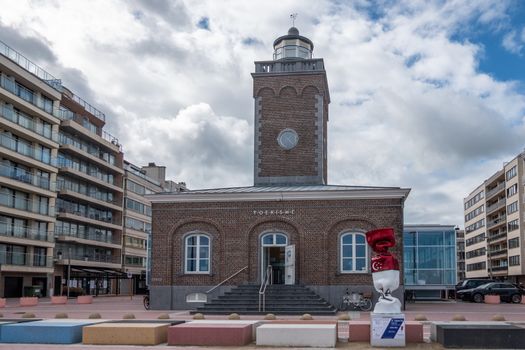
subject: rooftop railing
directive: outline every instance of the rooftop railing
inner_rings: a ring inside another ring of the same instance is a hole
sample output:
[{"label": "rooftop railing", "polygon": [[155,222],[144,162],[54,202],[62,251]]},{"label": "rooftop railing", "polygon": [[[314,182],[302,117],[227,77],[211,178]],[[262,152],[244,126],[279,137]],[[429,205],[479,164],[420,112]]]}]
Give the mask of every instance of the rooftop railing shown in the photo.
[{"label": "rooftop railing", "polygon": [[73,93],[70,94],[72,95],[65,95],[67,96],[72,100],[83,107],[85,110],[99,119],[105,122],[105,114],[96,108],[80,97]]},{"label": "rooftop railing", "polygon": [[50,216],[54,216],[55,212],[54,207],[48,205],[44,203],[42,203],[18,196],[0,193],[0,206],[2,206],[16,209],[30,212],[42,215]]},{"label": "rooftop railing", "polygon": [[9,79],[6,76],[2,75],[0,77],[0,87],[8,91],[24,100],[29,103],[50,114],[54,116],[58,117],[58,110],[53,108],[53,104],[51,100],[45,99],[38,95],[34,93],[34,92],[13,80]]},{"label": "rooftop railing", "polygon": [[5,105],[0,107],[0,117],[1,117],[22,127],[26,129],[34,132],[40,135],[53,141],[58,142],[58,133],[51,131],[51,125],[48,124],[49,127],[45,128],[43,124],[35,123],[35,121],[30,119],[26,116],[19,112],[13,109],[9,108]]},{"label": "rooftop railing", "polygon": [[53,240],[53,236],[52,232],[43,232],[33,228],[25,226],[20,225],[16,225],[5,223],[0,223],[0,235],[5,237],[9,237],[27,239],[52,242]]},{"label": "rooftop railing", "polygon": [[45,255],[31,254],[25,253],[0,251],[0,265],[12,265],[16,266],[37,267],[45,267],[49,268],[53,266],[53,258]]},{"label": "rooftop railing", "polygon": [[126,171],[128,171],[139,177],[143,178],[143,179],[148,181],[158,186],[161,186],[160,182],[157,181],[143,173],[135,169],[133,166],[129,165],[125,165],[124,167]]},{"label": "rooftop railing", "polygon": [[44,189],[52,191],[56,190],[55,189],[55,183],[51,182],[49,178],[35,175],[23,169],[16,167],[3,164],[0,164],[0,176],[7,177],[19,181]]},{"label": "rooftop railing", "polygon": [[46,164],[51,165],[57,167],[57,159],[50,156],[50,152],[48,153],[42,151],[42,149],[26,144],[5,134],[0,134],[0,144],[1,146],[10,150],[16,152],[34,159]]},{"label": "rooftop railing", "polygon": [[14,62],[29,72],[33,74],[42,80],[47,84],[57,90],[60,90],[61,86],[61,80],[56,78],[46,71],[28,59],[20,53],[7,45],[4,42],[0,41],[0,53]]},{"label": "rooftop railing", "polygon": [[301,59],[294,61],[288,61],[284,60],[280,61],[263,61],[255,62],[255,73],[274,73],[291,72],[324,71],[324,63],[322,59]]},{"label": "rooftop railing", "polygon": [[82,123],[83,117],[79,114],[73,112],[62,108],[59,111],[59,118],[63,120],[74,120],[76,123],[99,136],[118,147],[121,152],[122,150],[122,146],[119,142],[117,138],[106,131],[102,130],[100,134],[96,131],[91,129],[87,126]]}]

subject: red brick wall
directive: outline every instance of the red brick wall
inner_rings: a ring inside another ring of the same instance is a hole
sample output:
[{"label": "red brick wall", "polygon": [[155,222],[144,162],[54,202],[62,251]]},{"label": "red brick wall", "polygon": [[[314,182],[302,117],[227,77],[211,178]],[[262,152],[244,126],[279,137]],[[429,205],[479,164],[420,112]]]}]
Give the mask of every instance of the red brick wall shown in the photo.
[{"label": "red brick wall", "polygon": [[[260,102],[261,108],[260,135],[254,135],[260,143],[259,153],[254,156],[258,157],[260,170],[258,175],[262,177],[287,176],[310,176],[323,175],[326,183],[326,159],[322,173],[316,161],[316,149],[323,145],[318,145],[316,133],[319,129],[315,124],[317,120],[316,114],[317,110],[315,94],[324,96],[323,123],[320,127],[324,128],[323,134],[326,134],[326,125],[328,118],[328,103],[325,73],[315,74],[296,74],[290,73],[289,75],[269,76],[254,76],[254,97],[262,97]],[[292,128],[298,133],[299,139],[298,145],[290,150],[284,150],[277,144],[277,137],[284,128]]]},{"label": "red brick wall", "polygon": [[[372,283],[370,274],[339,274],[339,235],[346,230],[359,230],[364,231],[381,227],[392,227],[396,230],[397,247],[393,251],[397,256],[402,267],[402,244],[403,210],[401,200],[389,199],[375,200],[346,200],[258,202],[181,203],[153,204],[152,285],[215,285],[247,265],[249,269],[229,282],[234,285],[247,282],[258,283],[260,273],[260,235],[267,231],[281,231],[288,235],[290,244],[296,244],[296,283],[318,285]],[[212,240],[211,274],[201,275],[184,274],[184,235],[197,231],[208,233]],[[273,210],[294,210],[293,215],[259,215],[259,211],[270,213]]]}]

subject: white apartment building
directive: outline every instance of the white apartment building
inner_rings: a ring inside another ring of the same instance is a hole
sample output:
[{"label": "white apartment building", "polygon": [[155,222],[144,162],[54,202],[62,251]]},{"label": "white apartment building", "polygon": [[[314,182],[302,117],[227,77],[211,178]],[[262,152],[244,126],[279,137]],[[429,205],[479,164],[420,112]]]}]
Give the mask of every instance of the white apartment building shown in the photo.
[{"label": "white apartment building", "polygon": [[505,165],[498,171],[472,191],[464,200],[465,230],[465,254],[466,278],[496,278],[508,280],[517,283],[525,283],[525,272],[523,263],[524,245],[524,221],[525,217],[524,198],[524,161],[525,153],[521,153]]}]

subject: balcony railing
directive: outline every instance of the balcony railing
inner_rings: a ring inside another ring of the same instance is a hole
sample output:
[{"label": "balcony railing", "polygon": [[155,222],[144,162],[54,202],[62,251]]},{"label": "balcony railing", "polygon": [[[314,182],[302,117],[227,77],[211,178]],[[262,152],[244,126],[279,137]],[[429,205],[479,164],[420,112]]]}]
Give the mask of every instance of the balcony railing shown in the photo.
[{"label": "balcony railing", "polygon": [[0,254],[0,265],[26,266],[27,267],[44,267],[49,268],[53,267],[53,261],[52,257],[47,256],[43,255],[23,253],[2,251]]},{"label": "balcony railing", "polygon": [[499,217],[498,218],[487,222],[487,228],[490,229],[490,228],[503,223],[504,224],[506,220],[506,215],[503,215]]},{"label": "balcony railing", "polygon": [[89,253],[85,254],[78,254],[72,253],[70,256],[67,251],[63,254],[59,253],[61,251],[57,251],[56,255],[58,259],[64,261],[69,259],[74,260],[79,260],[89,262],[97,262],[104,263],[121,264],[121,257],[117,256],[101,254],[93,254]]},{"label": "balcony railing", "polygon": [[99,171],[98,172],[98,168],[80,168],[80,162],[73,162],[72,160],[65,158],[59,158],[57,162],[58,167],[60,168],[64,167],[73,169],[95,178],[99,180],[107,183],[111,185],[115,185],[114,178],[112,174],[106,174]]},{"label": "balcony railing", "polygon": [[62,181],[58,181],[57,184],[56,188],[58,191],[65,190],[71,191],[91,198],[109,203],[110,204],[119,205],[115,199],[111,199],[104,195],[104,193],[99,192],[93,193],[95,194],[90,193],[87,189],[88,186],[85,186],[86,190],[87,191],[83,192],[79,189],[81,187],[77,184],[75,184],[68,182]]},{"label": "balcony railing", "polygon": [[487,206],[487,211],[486,209],[487,214],[495,210],[499,209],[506,206],[506,201],[507,200],[503,199],[489,206]]},{"label": "balcony railing", "polygon": [[507,252],[507,248],[501,248],[503,249],[499,249],[489,250],[488,253],[489,256],[494,256],[502,254],[506,254]]},{"label": "balcony railing", "polygon": [[115,244],[120,244],[120,241],[117,237],[109,236],[101,232],[97,232],[97,230],[94,232],[90,231],[86,232],[71,232],[71,230],[68,230],[56,228],[55,233],[56,236],[65,236],[94,241]]},{"label": "balcony railing", "polygon": [[40,109],[54,116],[58,117],[58,110],[53,108],[53,104],[51,100],[46,100],[29,89],[20,84],[15,81],[8,79],[6,76],[2,75],[0,77],[0,87],[8,91]]},{"label": "balcony railing", "polygon": [[35,175],[20,168],[15,167],[6,165],[0,163],[0,176],[6,177],[29,184],[46,190],[55,191],[55,183],[51,182],[49,178]]},{"label": "balcony railing", "polygon": [[1,236],[17,238],[27,239],[52,242],[53,240],[53,234],[50,232],[42,232],[36,229],[31,228],[26,226],[19,225],[15,225],[4,223],[0,223],[0,234]]},{"label": "balcony railing", "polygon": [[508,266],[507,265],[503,265],[501,266],[495,266],[491,267],[491,270],[494,272],[507,270],[508,268]]},{"label": "balcony railing", "polygon": [[58,209],[58,213],[65,212],[63,213],[68,213],[99,221],[104,223],[108,223],[118,225],[121,223],[118,223],[110,217],[104,216],[100,214],[98,214],[88,213],[84,211],[80,211],[76,208],[65,205],[66,206],[59,206]]},{"label": "balcony railing", "polygon": [[44,152],[40,149],[26,144],[5,134],[0,134],[0,145],[5,148],[29,157],[46,164],[51,165],[56,167],[57,162],[56,158],[52,157],[48,153]]},{"label": "balcony railing", "polygon": [[503,232],[495,235],[489,236],[487,240],[489,243],[495,241],[500,240],[498,239],[506,238],[507,234],[507,232]]},{"label": "balcony railing", "polygon": [[9,108],[4,104],[0,109],[0,116],[26,129],[34,132],[40,135],[53,141],[58,142],[58,134],[51,131],[51,124],[48,128],[44,128],[43,124],[36,123],[32,120],[18,112],[13,109]]},{"label": "balcony railing", "polygon": [[61,80],[56,78],[40,67],[35,64],[20,53],[8,46],[0,40],[0,53],[16,63],[23,68],[29,72],[33,74],[42,80],[47,84],[59,91],[61,87]]},{"label": "balcony railing", "polygon": [[505,184],[504,182],[499,184],[496,187],[490,190],[486,191],[486,199],[487,199],[493,195],[501,191],[505,188]]},{"label": "balcony railing", "polygon": [[55,216],[55,208],[46,204],[41,203],[17,196],[9,195],[4,193],[0,193],[0,206],[2,206],[16,209],[30,212],[42,215],[51,216]]},{"label": "balcony railing", "polygon": [[322,59],[303,59],[295,61],[263,61],[255,62],[255,73],[272,73],[293,72],[316,71],[324,71],[324,63]]}]

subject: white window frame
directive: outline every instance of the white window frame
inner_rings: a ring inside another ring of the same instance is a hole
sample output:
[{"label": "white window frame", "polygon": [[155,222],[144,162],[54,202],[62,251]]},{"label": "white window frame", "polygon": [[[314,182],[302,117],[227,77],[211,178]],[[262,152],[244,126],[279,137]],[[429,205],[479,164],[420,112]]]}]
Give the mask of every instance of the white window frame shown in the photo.
[{"label": "white window frame", "polygon": [[[202,233],[195,233],[187,235],[184,239],[184,270],[185,274],[211,274],[211,243],[212,241],[210,236],[206,234]],[[188,270],[188,240],[192,237],[197,237],[197,244],[193,246],[196,247],[196,270],[192,271]],[[201,246],[200,241],[200,237],[206,237],[208,240],[208,271],[200,271],[200,260],[202,260],[200,257],[200,250]]]},{"label": "white window frame", "polygon": [[[366,242],[366,235],[361,232],[346,232],[341,234],[339,238],[339,247],[340,245],[339,254],[339,269],[342,274],[352,274],[369,273],[369,258],[368,245]],[[365,270],[355,270],[356,264],[356,236],[363,236],[365,243]],[[343,238],[351,235],[352,237],[352,270],[344,270],[343,266]]]},{"label": "white window frame", "polygon": [[186,296],[186,302],[189,303],[203,303],[207,302],[207,295],[204,293],[191,293]]}]

